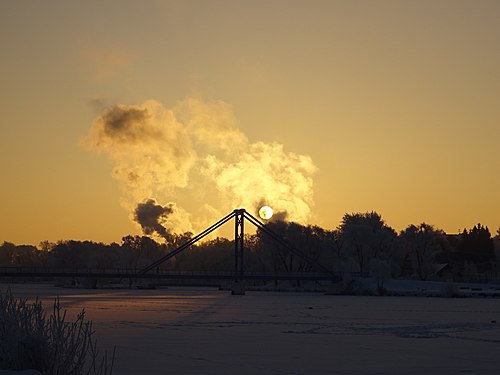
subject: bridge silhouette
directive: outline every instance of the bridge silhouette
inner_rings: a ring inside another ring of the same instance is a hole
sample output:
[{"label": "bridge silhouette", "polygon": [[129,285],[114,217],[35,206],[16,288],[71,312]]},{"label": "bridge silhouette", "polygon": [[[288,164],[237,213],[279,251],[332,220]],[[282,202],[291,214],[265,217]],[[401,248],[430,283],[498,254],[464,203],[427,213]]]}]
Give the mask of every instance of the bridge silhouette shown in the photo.
[{"label": "bridge silhouette", "polygon": [[[273,231],[259,220],[244,209],[236,209],[200,233],[141,270],[121,269],[96,269],[29,267],[0,267],[0,277],[75,278],[79,277],[96,278],[127,278],[131,280],[143,279],[184,280],[232,280],[232,294],[245,294],[244,280],[251,280],[329,280],[336,283],[340,280],[339,276],[331,270],[325,267]],[[234,272],[178,272],[160,270],[159,266],[192,246],[231,220],[234,220]],[[314,268],[317,272],[294,272],[265,274],[261,273],[251,273],[245,272],[244,263],[245,244],[244,239],[245,222],[250,223],[265,235],[292,254],[300,258]]]}]

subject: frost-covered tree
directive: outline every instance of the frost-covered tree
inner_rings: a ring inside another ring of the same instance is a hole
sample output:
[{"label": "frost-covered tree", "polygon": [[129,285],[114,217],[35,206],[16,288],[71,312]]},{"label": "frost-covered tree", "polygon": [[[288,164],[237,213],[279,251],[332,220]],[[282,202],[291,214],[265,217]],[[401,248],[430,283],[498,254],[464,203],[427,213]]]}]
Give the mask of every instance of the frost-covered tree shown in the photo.
[{"label": "frost-covered tree", "polygon": [[345,214],[338,229],[345,246],[345,250],[348,257],[354,261],[357,265],[359,272],[366,273],[370,271],[370,262],[372,258],[381,259],[388,259],[395,243],[397,235],[393,228],[386,225],[380,214],[373,212],[361,213]]},{"label": "frost-covered tree", "polygon": [[16,247],[16,245],[12,243],[8,242],[3,242],[3,243],[0,247],[0,266],[5,267],[11,266],[12,264],[12,256],[15,251]]},{"label": "frost-covered tree", "polygon": [[[291,252],[289,248],[278,243],[264,232],[260,230],[257,231],[261,247],[261,254],[265,262],[273,271],[298,272],[307,272],[313,270],[316,263],[321,263],[321,261],[329,240],[327,231],[317,226],[305,226],[294,222],[274,221],[266,224],[267,228],[283,239],[296,250]],[[304,257],[298,254],[302,254]]]},{"label": "frost-covered tree", "polygon": [[330,231],[326,231],[326,248],[323,257],[325,266],[326,265],[331,269],[337,272],[341,272],[345,270],[345,266],[344,265],[347,259],[346,248],[344,243],[345,239],[341,235],[340,231],[337,229]]},{"label": "frost-covered tree", "polygon": [[444,239],[445,234],[442,230],[436,229],[431,225],[424,223],[417,226],[415,225],[409,225],[406,229],[401,232],[400,236],[408,252],[414,273],[422,280],[427,280],[433,272],[434,262],[437,252],[441,250],[441,245]]}]

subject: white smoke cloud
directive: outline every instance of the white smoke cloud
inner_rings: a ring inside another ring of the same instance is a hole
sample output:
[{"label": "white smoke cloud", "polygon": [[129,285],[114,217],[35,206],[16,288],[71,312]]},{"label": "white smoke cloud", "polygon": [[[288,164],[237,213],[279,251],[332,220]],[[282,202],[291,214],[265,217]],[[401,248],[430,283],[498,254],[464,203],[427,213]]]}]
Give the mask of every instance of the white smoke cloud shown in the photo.
[{"label": "white smoke cloud", "polygon": [[154,202],[159,207],[175,206],[175,210],[164,211],[161,216],[161,225],[171,232],[199,231],[235,208],[244,208],[255,214],[262,204],[270,205],[280,217],[305,224],[310,219],[313,200],[313,176],[317,169],[309,156],[285,151],[283,145],[275,142],[267,143],[261,141],[252,143],[238,128],[236,119],[230,106],[222,101],[207,102],[197,98],[188,98],[169,110],[157,101],[150,100],[140,105],[119,105],[108,108],[97,118],[82,143],[88,148],[108,155],[114,164],[113,177],[122,183],[123,191],[123,203],[131,214],[131,218],[137,222],[137,207],[144,207],[145,202]]},{"label": "white smoke cloud", "polygon": [[132,199],[140,201],[160,190],[172,193],[174,188],[182,188],[187,185],[189,172],[198,158],[192,146],[191,140],[184,126],[176,120],[173,111],[166,109],[156,101],[150,100],[141,105],[120,105],[109,108],[102,113],[94,123],[83,142],[85,146],[107,154],[114,161],[113,177],[124,183]]},{"label": "white smoke cloud", "polygon": [[246,149],[248,145],[248,138],[237,127],[237,121],[230,106],[226,103],[222,101],[216,101],[208,103],[198,99],[192,98],[188,98],[177,105],[174,110],[178,119],[184,124],[193,141],[205,152],[219,154],[223,153],[226,158],[231,155],[235,156]]},{"label": "white smoke cloud", "polygon": [[316,169],[310,157],[285,152],[282,145],[275,142],[271,143],[257,142],[248,146],[248,150],[236,162],[229,162],[219,159],[212,155],[207,156],[205,160],[205,168],[203,172],[209,179],[214,181],[218,189],[225,193],[228,199],[237,207],[244,207],[255,212],[264,204],[271,206],[276,213],[286,213],[287,220],[305,223],[311,217],[311,204],[313,200],[313,184],[312,175]]}]

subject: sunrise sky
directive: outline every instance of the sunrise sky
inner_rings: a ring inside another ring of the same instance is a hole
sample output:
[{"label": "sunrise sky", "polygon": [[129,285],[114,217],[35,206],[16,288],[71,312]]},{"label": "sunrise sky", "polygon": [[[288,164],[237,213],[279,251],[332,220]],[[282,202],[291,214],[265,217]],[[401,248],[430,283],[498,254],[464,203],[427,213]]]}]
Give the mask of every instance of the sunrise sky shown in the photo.
[{"label": "sunrise sky", "polygon": [[[131,220],[136,205],[151,198],[162,205],[179,208],[176,226],[195,230],[229,212],[234,204],[274,203],[295,220],[332,229],[338,225],[344,213],[376,211],[396,230],[425,221],[452,234],[481,222],[494,233],[500,225],[500,2],[483,0],[383,1],[215,1],[11,1],[0,1],[0,114],[0,242],[33,243],[71,239],[117,242],[126,234],[140,234],[140,227]],[[126,134],[108,132],[111,125],[124,132],[123,123],[116,122],[116,113],[149,113],[145,121],[127,124]]]}]

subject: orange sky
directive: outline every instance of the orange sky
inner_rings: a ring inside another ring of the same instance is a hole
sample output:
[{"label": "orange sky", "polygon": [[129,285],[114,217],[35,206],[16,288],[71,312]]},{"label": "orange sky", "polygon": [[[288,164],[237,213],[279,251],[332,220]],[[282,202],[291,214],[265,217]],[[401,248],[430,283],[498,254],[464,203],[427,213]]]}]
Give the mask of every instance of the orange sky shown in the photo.
[{"label": "orange sky", "polygon": [[[42,240],[81,239],[110,242],[130,233],[140,233],[140,229],[130,220],[131,206],[141,199],[154,198],[163,204],[174,202],[185,211],[196,230],[235,202],[252,205],[257,194],[241,197],[241,191],[266,190],[279,205],[294,208],[297,220],[334,229],[346,212],[378,211],[395,230],[424,221],[451,233],[480,222],[496,232],[500,225],[500,146],[500,1],[471,1],[148,1],[22,2],[9,0],[0,2],[1,88],[0,165],[0,241],[36,244]],[[199,177],[200,171],[190,170],[188,185],[160,187],[154,179],[148,191],[130,186],[111,176],[118,163],[108,151],[81,146],[97,119],[111,105],[139,106],[151,99],[166,113],[172,111],[194,145],[194,165],[203,167],[201,159],[211,154],[209,143],[199,143],[201,129],[216,129],[211,134],[221,134],[210,121],[241,138],[249,156],[233,163],[221,156],[211,166],[243,166],[256,175],[268,176],[266,184],[233,185],[229,173]],[[194,100],[210,114],[198,128],[190,127],[178,108]],[[255,156],[257,146],[267,150],[270,145],[279,145],[283,152],[269,153],[280,165],[264,171],[265,155]],[[311,159],[311,167],[296,171],[297,156]],[[311,197],[307,187],[299,190],[297,180],[306,183],[311,179]],[[287,167],[298,173],[296,179],[288,179]],[[208,191],[218,192],[218,199],[209,202]]]}]

